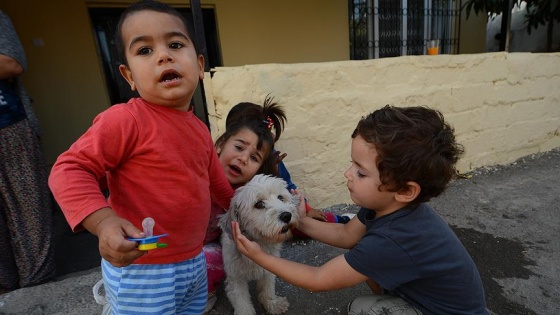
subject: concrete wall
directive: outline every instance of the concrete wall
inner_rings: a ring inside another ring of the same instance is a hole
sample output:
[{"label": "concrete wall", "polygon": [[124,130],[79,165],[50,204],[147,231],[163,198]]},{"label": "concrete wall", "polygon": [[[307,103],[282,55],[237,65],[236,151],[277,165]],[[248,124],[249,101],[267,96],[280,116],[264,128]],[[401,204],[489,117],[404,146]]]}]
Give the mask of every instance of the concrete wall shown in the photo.
[{"label": "concrete wall", "polygon": [[251,0],[208,0],[201,3],[215,6],[220,42],[225,66],[238,66],[250,64],[317,62],[348,60],[350,56],[349,49],[349,38],[348,5],[347,1],[333,0],[291,0],[273,1]]},{"label": "concrete wall", "polygon": [[[548,52],[547,47],[547,32],[548,24],[539,24],[537,29],[531,28],[531,33],[528,32],[526,20],[526,2],[522,1],[520,6],[514,5],[512,11],[508,51],[511,52]],[[492,52],[499,51],[502,17],[502,13],[492,18],[489,18],[486,27],[486,52]],[[557,20],[553,25],[552,47],[552,51],[556,52],[560,51],[560,24]]]},{"label": "concrete wall", "polygon": [[480,35],[486,34],[487,15],[483,12],[476,16],[473,11],[467,20],[466,15],[466,10],[463,10],[461,14],[459,37],[459,54],[468,54],[486,52],[485,38]]},{"label": "concrete wall", "polygon": [[65,1],[61,0],[43,1],[22,1],[0,0],[0,7],[12,20],[27,55],[28,68],[21,79],[33,100],[33,104],[42,127],[44,149],[48,164],[52,164],[58,155],[69,147],[90,125],[95,115],[109,107],[110,103],[103,77],[87,10],[83,1]]},{"label": "concrete wall", "polygon": [[510,163],[520,157],[560,147],[560,53],[547,54],[507,53],[506,52],[466,55],[413,56],[363,61],[349,61],[282,65],[271,64],[226,68],[218,68],[211,79],[208,75],[205,83],[214,137],[223,132],[224,120],[230,108],[240,101],[262,102],[269,92],[285,108],[288,118],[288,125],[278,144],[279,150],[289,154],[285,160],[294,181],[305,193],[313,206],[324,207],[329,205],[350,202],[343,175],[350,162],[350,136],[360,117],[387,104],[398,106],[427,105],[441,111],[455,128],[458,139],[465,147],[467,153],[457,166],[462,173],[479,167]]}]

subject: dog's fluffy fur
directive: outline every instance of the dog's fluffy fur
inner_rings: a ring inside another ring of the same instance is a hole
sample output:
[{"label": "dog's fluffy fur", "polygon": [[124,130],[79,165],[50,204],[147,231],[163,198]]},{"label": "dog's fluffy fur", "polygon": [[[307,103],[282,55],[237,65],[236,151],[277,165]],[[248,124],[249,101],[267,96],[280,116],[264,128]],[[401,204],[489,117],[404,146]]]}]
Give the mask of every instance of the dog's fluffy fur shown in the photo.
[{"label": "dog's fluffy fur", "polygon": [[249,182],[236,190],[229,209],[220,219],[220,226],[223,231],[221,238],[225,273],[226,273],[225,290],[236,315],[250,315],[255,314],[249,291],[249,281],[256,280],[257,286],[258,300],[269,314],[281,314],[288,310],[289,303],[285,297],[277,296],[275,292],[275,275],[267,271],[237,251],[236,247],[231,238],[231,221],[237,221],[243,234],[250,239],[258,243],[264,252],[278,256],[283,242],[292,236],[290,229],[297,227],[298,218],[297,205],[300,197],[290,194],[286,187],[286,182],[279,178],[265,175],[257,175]]}]

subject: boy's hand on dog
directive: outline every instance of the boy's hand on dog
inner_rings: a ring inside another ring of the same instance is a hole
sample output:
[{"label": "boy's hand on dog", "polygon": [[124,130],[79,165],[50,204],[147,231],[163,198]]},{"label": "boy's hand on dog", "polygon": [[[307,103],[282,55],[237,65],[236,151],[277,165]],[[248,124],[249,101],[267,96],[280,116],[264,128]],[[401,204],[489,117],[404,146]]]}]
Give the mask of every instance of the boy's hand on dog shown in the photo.
[{"label": "boy's hand on dog", "polygon": [[115,267],[122,267],[130,265],[138,258],[147,253],[147,251],[141,251],[137,249],[137,243],[126,239],[126,237],[139,238],[145,237],[144,233],[137,228],[130,222],[118,216],[110,208],[106,208],[97,211],[86,218],[83,222],[84,227],[97,236],[99,241],[99,251],[101,256]]},{"label": "boy's hand on dog", "polygon": [[231,223],[232,237],[239,252],[244,255],[252,259],[260,252],[262,251],[258,243],[251,241],[242,234],[239,225],[238,221],[232,221]]},{"label": "boy's hand on dog", "polygon": [[298,213],[300,220],[307,216],[306,203],[304,195],[299,193],[300,192],[296,189],[291,189],[290,192],[293,195],[298,197],[299,199],[298,208]]}]

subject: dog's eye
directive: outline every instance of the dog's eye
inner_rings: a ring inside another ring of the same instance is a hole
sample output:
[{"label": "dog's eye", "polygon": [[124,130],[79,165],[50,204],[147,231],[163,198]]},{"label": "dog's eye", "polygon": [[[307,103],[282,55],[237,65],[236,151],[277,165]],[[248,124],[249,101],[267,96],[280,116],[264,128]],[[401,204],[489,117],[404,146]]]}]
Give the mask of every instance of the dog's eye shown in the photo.
[{"label": "dog's eye", "polygon": [[265,203],[262,201],[257,201],[259,202],[255,203],[254,207],[258,209],[262,209],[265,208]]},{"label": "dog's eye", "polygon": [[278,195],[278,199],[281,201],[284,201],[284,197],[282,195]]}]

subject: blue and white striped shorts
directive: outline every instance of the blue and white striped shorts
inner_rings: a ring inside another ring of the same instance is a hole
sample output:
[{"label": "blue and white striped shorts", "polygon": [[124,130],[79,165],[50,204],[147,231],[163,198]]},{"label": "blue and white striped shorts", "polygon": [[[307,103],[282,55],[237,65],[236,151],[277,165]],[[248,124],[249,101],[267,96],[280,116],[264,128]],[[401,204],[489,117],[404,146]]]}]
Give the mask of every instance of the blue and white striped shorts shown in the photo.
[{"label": "blue and white striped shorts", "polygon": [[111,306],[112,315],[129,314],[203,314],[207,301],[207,277],[205,256],[202,252],[194,258],[182,262],[170,264],[159,264],[145,265],[135,264],[121,268],[113,266],[103,258],[101,263],[104,285],[107,299]]}]

